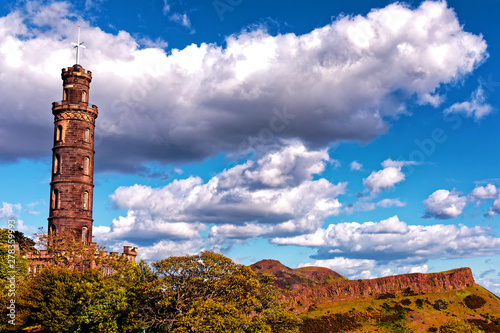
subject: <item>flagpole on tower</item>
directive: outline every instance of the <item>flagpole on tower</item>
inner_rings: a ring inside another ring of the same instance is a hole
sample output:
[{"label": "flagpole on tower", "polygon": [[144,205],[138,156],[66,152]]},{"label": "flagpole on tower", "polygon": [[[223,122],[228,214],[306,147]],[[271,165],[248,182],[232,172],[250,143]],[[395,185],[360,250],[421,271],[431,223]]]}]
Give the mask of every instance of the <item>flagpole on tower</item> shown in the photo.
[{"label": "flagpole on tower", "polygon": [[71,42],[71,46],[72,44],[76,50],[76,64],[80,65],[79,64],[79,49],[82,48],[87,48],[82,44],[85,42],[80,42],[80,24],[78,27],[78,34],[77,43]]}]

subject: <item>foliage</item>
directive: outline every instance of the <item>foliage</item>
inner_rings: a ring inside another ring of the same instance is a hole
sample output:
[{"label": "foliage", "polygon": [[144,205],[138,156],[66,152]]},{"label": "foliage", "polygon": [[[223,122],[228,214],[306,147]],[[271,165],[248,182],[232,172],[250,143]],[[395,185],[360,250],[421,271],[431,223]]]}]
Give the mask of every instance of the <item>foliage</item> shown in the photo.
[{"label": "foliage", "polygon": [[[38,329],[47,332],[125,332],[138,332],[142,326],[149,332],[198,333],[212,332],[257,333],[339,332],[366,328],[370,331],[403,332],[415,330],[425,321],[429,331],[450,332],[479,332],[481,328],[487,332],[498,332],[500,327],[494,322],[499,319],[489,315],[499,313],[493,301],[486,303],[485,299],[488,294],[477,288],[459,293],[455,292],[428,294],[424,300],[408,287],[402,294],[386,293],[353,303],[345,302],[336,311],[321,302],[312,304],[303,322],[292,310],[293,302],[288,303],[283,300],[293,298],[293,292],[279,289],[274,285],[275,276],[263,274],[258,276],[248,267],[236,264],[228,258],[212,252],[162,259],[150,265],[143,261],[136,263],[121,257],[106,255],[96,244],[86,245],[72,237],[55,240],[42,235],[47,252],[53,256],[51,265],[34,274],[26,275],[26,262],[18,255],[18,270],[21,274],[17,287],[16,320],[18,324],[17,329]],[[479,307],[483,307],[487,320],[475,319],[464,320]],[[106,276],[97,269],[89,269],[102,265],[114,267],[114,275]],[[8,272],[4,259],[0,265],[3,285]],[[0,230],[0,242],[8,241],[8,234]],[[5,313],[6,299],[2,296],[0,304]],[[0,246],[0,254],[8,254],[6,246]],[[8,331],[11,327],[1,324],[0,331]],[[446,322],[455,313],[461,318]],[[25,241],[24,248],[30,248],[30,243]],[[327,311],[322,317],[314,317]]]},{"label": "foliage", "polygon": [[[38,234],[40,247],[45,246],[49,265],[40,270],[35,274],[27,275],[27,260],[17,256],[23,267],[17,270],[22,278],[16,281],[16,327],[1,325],[0,330],[27,328],[42,329],[46,332],[128,332],[139,326],[140,321],[134,318],[131,303],[133,287],[141,274],[139,267],[124,258],[107,256],[95,245],[87,245],[72,238],[50,238],[42,232]],[[31,251],[37,253],[32,242],[21,234],[15,239],[19,242],[22,255]],[[88,267],[99,267],[100,263],[112,267],[116,273],[112,276],[104,277],[100,270]],[[6,309],[4,296],[1,298],[2,312]],[[4,281],[4,267],[0,266],[1,281]],[[5,235],[4,231],[0,229],[0,241],[4,241]],[[1,254],[6,247],[0,246]],[[87,268],[81,272],[82,264]]]},{"label": "foliage", "polygon": [[60,267],[75,268],[80,268],[83,266],[90,267],[101,266],[109,267],[116,271],[121,270],[129,265],[128,259],[122,256],[109,255],[104,251],[105,247],[94,243],[90,244],[86,244],[73,234],[69,235],[64,234],[60,235],[53,234],[49,235],[41,229],[36,235],[38,239],[38,247],[45,249],[50,259],[50,264]]},{"label": "foliage", "polygon": [[123,280],[130,272],[123,271],[121,276],[104,277],[100,270],[87,270],[83,272],[65,267],[50,266],[45,268],[28,282],[23,291],[19,306],[20,314],[24,327],[31,326],[44,328],[48,332],[128,332],[134,327],[129,320],[132,310],[129,300],[129,287]]},{"label": "foliage", "polygon": [[138,292],[138,297],[145,301],[139,304],[141,318],[146,322],[150,332],[298,332],[299,318],[285,310],[285,304],[278,299],[279,293],[272,284],[273,279],[265,275],[260,281],[249,267],[236,264],[228,258],[212,252],[203,252],[198,255],[191,255],[167,258],[153,263],[154,275],[149,277]]},{"label": "foliage", "polygon": [[483,331],[481,330],[474,325],[471,324],[466,321],[457,319],[451,319],[445,324],[439,327],[440,331],[438,332],[447,333],[478,333]]},{"label": "foliage", "polygon": [[404,305],[409,306],[407,305],[411,305],[412,301],[411,303],[411,300],[406,298],[406,299],[401,300],[401,304]]},{"label": "foliage", "polygon": [[18,244],[22,250],[30,247],[32,241],[25,237],[23,233],[17,231],[9,232],[9,229],[0,229],[0,311],[1,320],[0,323],[0,331],[6,331],[13,328],[7,321],[14,319],[7,316],[10,312],[11,300],[17,301],[19,293],[19,289],[22,284],[27,273],[27,260],[21,257],[14,249],[14,244]]},{"label": "foliage", "polygon": [[[22,232],[16,230],[12,232],[11,233],[16,244],[18,244],[20,249],[21,253],[27,252],[36,250],[35,249],[35,241],[25,236]],[[9,229],[4,228],[0,228],[0,244],[7,244],[10,236],[9,235]]]},{"label": "foliage", "polygon": [[486,304],[486,300],[480,296],[472,294],[464,298],[464,301],[465,305],[471,309],[476,309],[480,308]]},{"label": "foliage", "polygon": [[384,299],[388,299],[395,298],[395,295],[392,293],[383,293],[385,294],[381,294],[377,296],[377,299],[381,300]]},{"label": "foliage", "polygon": [[421,309],[422,307],[423,309],[424,301],[424,300],[420,298],[416,299],[415,303],[417,307]]},{"label": "foliage", "polygon": [[4,287],[7,283],[7,278],[13,275],[8,272],[16,272],[16,278],[23,278],[27,273],[27,261],[14,251],[12,247],[9,247],[10,244],[28,244],[23,248],[29,247],[31,243],[27,240],[30,240],[21,232],[16,231],[10,234],[8,229],[0,229],[0,286]]},{"label": "foliage", "polygon": [[320,318],[309,318],[305,319],[303,324],[300,329],[300,332],[305,333],[339,332],[353,330],[362,327],[360,321],[365,320],[368,315],[361,313],[338,313],[336,314],[331,314],[319,317]]},{"label": "foliage", "polygon": [[407,287],[407,288],[403,290],[403,295],[406,296],[414,296],[418,294],[414,292],[411,288],[412,287]]},{"label": "foliage", "polygon": [[445,301],[440,299],[437,299],[432,305],[434,309],[438,310],[438,311],[442,310],[447,309],[448,305],[449,304]]},{"label": "foliage", "polygon": [[[280,291],[273,285],[274,277],[269,275],[259,277],[248,267],[236,264],[224,256],[210,252],[203,252],[198,255],[169,258],[155,262],[152,267],[142,260],[136,264],[117,256],[109,256],[96,244],[86,245],[74,237],[54,237],[41,232],[38,236],[43,253],[51,262],[35,274],[27,275],[26,261],[18,256],[18,264],[24,264],[22,271],[26,278],[17,285],[16,321],[17,327],[0,326],[1,331],[12,329],[33,329],[51,333],[68,332],[108,333],[121,332],[137,332],[142,327],[148,327],[148,332],[229,332],[296,333],[301,321],[295,314],[287,310],[287,305],[280,297]],[[99,270],[100,266],[112,266],[115,273],[107,277]],[[0,271],[2,275],[2,289],[9,267],[3,267],[6,260],[2,260]],[[23,242],[26,251],[35,250],[30,242]],[[9,237],[3,230],[0,234],[0,241],[6,241]],[[8,301],[2,296],[1,303],[4,312]],[[0,246],[0,254],[7,254],[7,247]]]},{"label": "foliage", "polygon": [[496,333],[500,332],[500,326],[493,322],[485,322],[484,320],[480,319],[467,319],[468,322],[484,330],[484,332],[489,333]]}]

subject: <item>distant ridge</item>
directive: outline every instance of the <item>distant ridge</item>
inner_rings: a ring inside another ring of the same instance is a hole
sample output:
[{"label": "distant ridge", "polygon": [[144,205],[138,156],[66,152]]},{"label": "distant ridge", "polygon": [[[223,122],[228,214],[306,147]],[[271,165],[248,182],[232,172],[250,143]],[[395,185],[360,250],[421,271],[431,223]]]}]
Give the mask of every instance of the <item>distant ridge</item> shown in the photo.
[{"label": "distant ridge", "polygon": [[384,277],[375,279],[357,280],[350,280],[327,268],[319,267],[307,267],[292,269],[275,260],[262,260],[249,266],[257,275],[266,274],[276,275],[275,286],[290,292],[285,294],[287,298],[293,299],[295,303],[300,304],[303,311],[307,310],[308,306],[313,303],[317,304],[327,302],[349,300],[387,294],[421,294],[463,289],[475,285],[470,268],[460,268],[438,273],[414,273]]},{"label": "distant ridge", "polygon": [[250,268],[259,275],[264,274],[271,274],[276,276],[275,285],[282,289],[293,290],[300,290],[306,287],[324,285],[325,283],[337,281],[348,281],[348,279],[330,269],[322,267],[307,267],[292,269],[275,260],[266,259],[250,265]]}]

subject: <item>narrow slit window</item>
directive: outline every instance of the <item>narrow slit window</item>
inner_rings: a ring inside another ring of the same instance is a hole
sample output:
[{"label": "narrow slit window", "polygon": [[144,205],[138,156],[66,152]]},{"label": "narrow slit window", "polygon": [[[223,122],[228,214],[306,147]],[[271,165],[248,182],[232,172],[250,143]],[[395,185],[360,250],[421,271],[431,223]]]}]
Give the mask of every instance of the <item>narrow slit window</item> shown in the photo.
[{"label": "narrow slit window", "polygon": [[54,172],[55,174],[59,174],[61,171],[61,158],[60,156],[56,154],[55,156],[54,163]]},{"label": "narrow slit window", "polygon": [[89,142],[90,138],[90,129],[88,128],[86,128],[84,134],[84,140],[85,142]]},{"label": "narrow slit window", "polygon": [[89,157],[85,157],[84,164],[84,174],[86,175],[90,174],[89,173],[90,160]]},{"label": "narrow slit window", "polygon": [[60,195],[58,190],[56,189],[54,189],[52,195],[52,205],[53,209],[59,209],[60,199]]},{"label": "narrow slit window", "polygon": [[54,236],[56,235],[56,227],[55,225],[51,225],[51,227],[50,234]]},{"label": "narrow slit window", "polygon": [[66,101],[68,98],[68,89],[64,89],[63,92],[63,101]]},{"label": "narrow slit window", "polygon": [[85,242],[86,242],[87,236],[87,227],[83,227],[82,230],[82,241]]},{"label": "narrow slit window", "polygon": [[82,91],[82,102],[86,102],[87,100],[87,95],[86,91]]},{"label": "narrow slit window", "polygon": [[63,136],[62,134],[63,130],[62,126],[60,125],[59,124],[56,128],[56,141],[61,141]]},{"label": "narrow slit window", "polygon": [[85,191],[83,197],[83,210],[87,210],[88,209],[88,205],[89,195],[88,191]]}]

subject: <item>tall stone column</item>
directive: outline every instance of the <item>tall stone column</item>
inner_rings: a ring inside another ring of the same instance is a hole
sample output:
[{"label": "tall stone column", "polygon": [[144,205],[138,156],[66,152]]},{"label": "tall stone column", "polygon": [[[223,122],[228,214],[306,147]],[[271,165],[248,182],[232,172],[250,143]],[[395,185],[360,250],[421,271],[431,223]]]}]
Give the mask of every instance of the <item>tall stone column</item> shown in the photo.
[{"label": "tall stone column", "polygon": [[52,112],[54,116],[54,135],[52,177],[50,185],[50,209],[48,221],[49,233],[59,236],[66,236],[77,237],[87,244],[92,242],[93,175],[94,163],[94,135],[95,121],[98,115],[98,108],[94,105],[88,107],[89,93],[89,87],[93,74],[77,64],[62,70],[63,90],[63,98],[61,102],[54,102],[52,106]]}]

